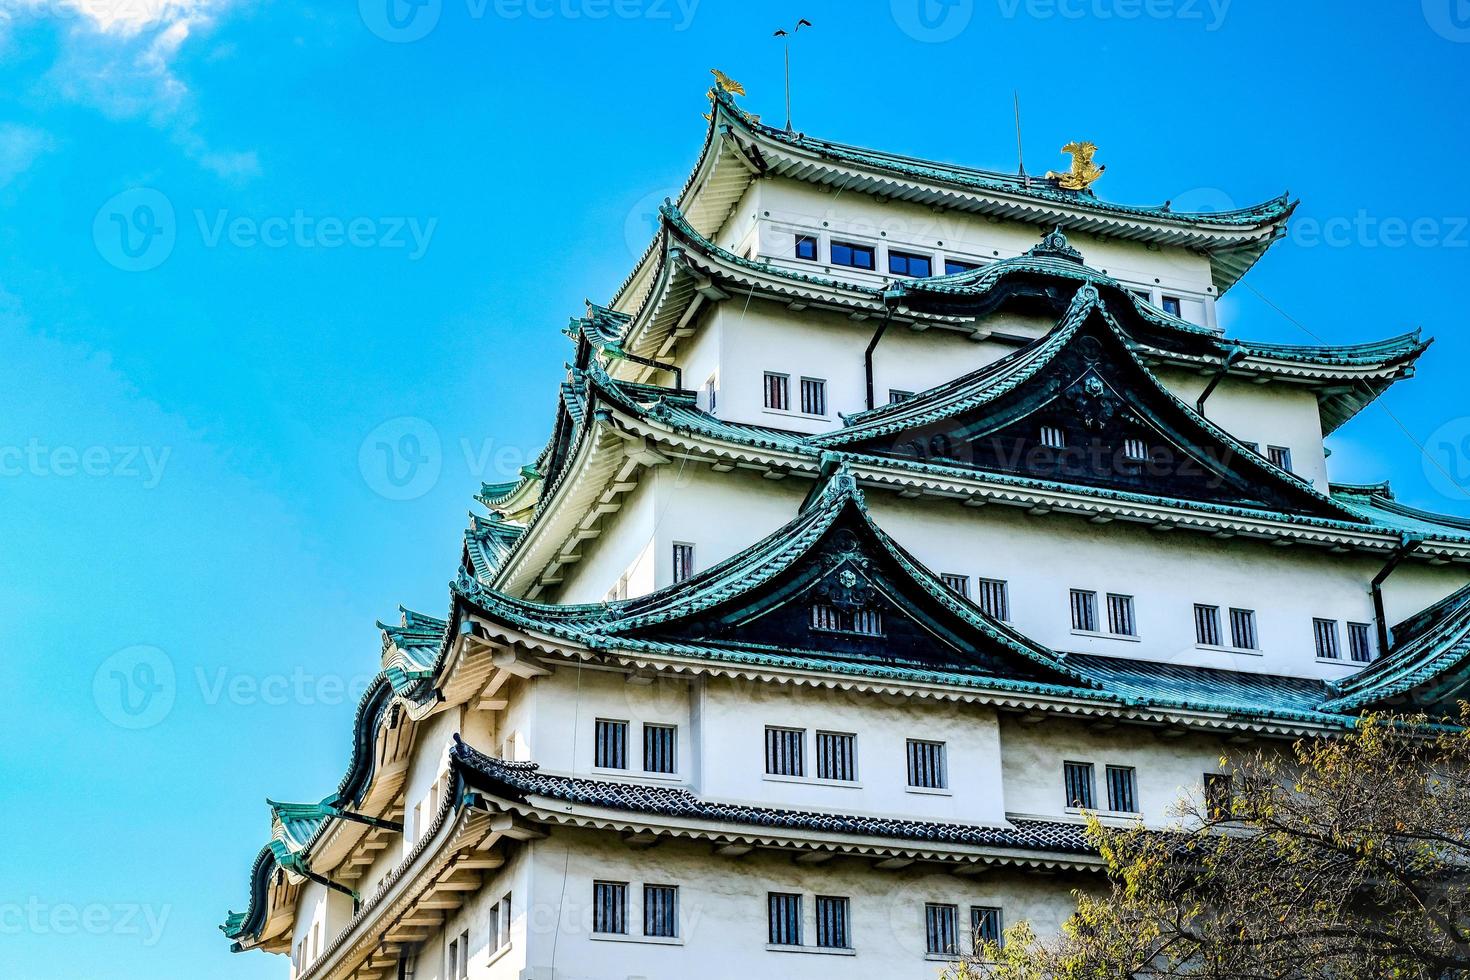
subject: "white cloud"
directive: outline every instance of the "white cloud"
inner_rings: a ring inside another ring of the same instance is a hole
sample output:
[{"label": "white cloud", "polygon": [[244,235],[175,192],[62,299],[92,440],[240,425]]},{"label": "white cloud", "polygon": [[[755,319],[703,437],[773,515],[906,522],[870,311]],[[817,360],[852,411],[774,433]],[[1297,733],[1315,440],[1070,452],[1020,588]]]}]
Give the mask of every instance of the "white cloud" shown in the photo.
[{"label": "white cloud", "polygon": [[0,188],[5,187],[30,168],[41,155],[55,147],[55,141],[48,132],[37,128],[13,123],[0,123]]}]

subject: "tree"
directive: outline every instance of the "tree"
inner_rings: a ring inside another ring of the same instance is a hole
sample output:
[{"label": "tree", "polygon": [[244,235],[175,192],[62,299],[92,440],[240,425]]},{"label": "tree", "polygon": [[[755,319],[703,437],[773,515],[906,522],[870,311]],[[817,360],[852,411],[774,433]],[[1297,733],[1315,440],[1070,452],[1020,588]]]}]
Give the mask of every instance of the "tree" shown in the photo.
[{"label": "tree", "polygon": [[1078,909],[1058,937],[1039,941],[1024,923],[1006,932],[1005,945],[985,944],[946,973],[950,980],[1125,980],[1139,976],[1201,980],[1344,980],[1470,976],[1470,728],[1435,728],[1419,717],[1368,716],[1346,735],[1303,740],[1288,754],[1256,753],[1233,764],[1232,780],[1203,798],[1181,801],[1178,823],[1168,831],[1106,828],[1092,818],[1088,833],[1105,859],[1108,883],[1100,893],[1077,892]]}]

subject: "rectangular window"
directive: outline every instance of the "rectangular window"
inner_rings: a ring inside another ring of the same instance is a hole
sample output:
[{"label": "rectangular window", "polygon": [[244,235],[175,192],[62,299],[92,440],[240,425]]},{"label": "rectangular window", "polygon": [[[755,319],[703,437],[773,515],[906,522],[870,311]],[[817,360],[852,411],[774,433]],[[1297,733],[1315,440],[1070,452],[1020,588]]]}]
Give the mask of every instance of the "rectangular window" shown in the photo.
[{"label": "rectangular window", "polygon": [[820,948],[845,949],[851,948],[849,933],[849,899],[845,897],[823,896],[815,896],[816,920],[816,945]]},{"label": "rectangular window", "polygon": [[913,398],[915,393],[913,391],[894,389],[890,389],[889,394],[889,404],[896,404],[907,400]]},{"label": "rectangular window", "polygon": [[888,269],[891,274],[913,277],[929,277],[932,273],[932,257],[924,255],[894,251],[889,251],[888,256]]},{"label": "rectangular window", "polygon": [[873,247],[851,243],[835,241],[831,243],[831,265],[852,267],[871,271],[875,269],[875,253]]},{"label": "rectangular window", "polygon": [[803,414],[823,416],[827,415],[825,381],[821,379],[802,378],[800,382],[801,410]]},{"label": "rectangular window", "polygon": [[953,573],[943,573],[941,577],[943,582],[949,589],[957,594],[965,597],[969,597],[969,577],[965,575]]},{"label": "rectangular window", "polygon": [[1161,299],[1161,308],[1167,313],[1176,317],[1180,316],[1182,307],[1180,298],[1175,296],[1163,295]]},{"label": "rectangular window", "polygon": [[816,261],[818,257],[818,242],[816,236],[806,235],[794,235],[794,258],[810,261]]},{"label": "rectangular window", "polygon": [[512,894],[508,892],[501,901],[499,946],[503,947],[510,944],[511,939],[512,907]]},{"label": "rectangular window", "polygon": [[643,727],[643,767],[646,772],[668,774],[677,773],[677,726],[645,723]]},{"label": "rectangular window", "polygon": [[1065,448],[1066,443],[1065,431],[1056,426],[1045,425],[1040,428],[1040,441],[1043,446],[1056,449]]},{"label": "rectangular window", "polygon": [[874,636],[881,636],[883,632],[880,612],[876,609],[858,609],[852,615],[852,632]]},{"label": "rectangular window", "polygon": [[460,950],[458,980],[467,980],[469,974],[468,965],[470,957],[469,934],[467,929],[460,934]]},{"label": "rectangular window", "polygon": [[945,769],[945,743],[921,740],[908,739],[907,746],[908,786],[916,788],[943,789],[948,785]]},{"label": "rectangular window", "polygon": [[1223,773],[1204,773],[1204,782],[1206,810],[1211,819],[1228,819],[1232,812],[1234,792],[1232,775]]},{"label": "rectangular window", "polygon": [[500,940],[501,932],[500,918],[501,914],[501,903],[494,903],[489,910],[488,936],[491,953],[496,951],[503,945]]},{"label": "rectangular window", "polygon": [[672,547],[673,551],[673,580],[675,584],[682,583],[692,576],[693,570],[694,546],[690,543],[675,542]]},{"label": "rectangular window", "polygon": [[1124,441],[1124,455],[1126,459],[1137,462],[1149,460],[1150,456],[1148,445],[1145,439],[1138,437],[1127,437]]},{"label": "rectangular window", "polygon": [[1290,448],[1278,446],[1268,446],[1268,458],[1271,463],[1279,468],[1288,472],[1292,472],[1292,460]]},{"label": "rectangular window", "polygon": [[643,909],[644,936],[671,938],[678,937],[678,919],[677,886],[665,885],[645,885]]},{"label": "rectangular window", "polygon": [[597,719],[595,725],[595,734],[594,765],[599,768],[614,769],[628,769],[627,744],[628,723],[624,721]]},{"label": "rectangular window", "polygon": [[1008,587],[1006,581],[982,578],[977,580],[977,603],[982,611],[993,618],[1002,621],[1009,621]]},{"label": "rectangular window", "polygon": [[447,959],[446,977],[450,980],[455,980],[459,975],[459,959],[460,955],[458,938],[449,942],[446,959]]},{"label": "rectangular window", "polygon": [[1128,288],[1128,292],[1141,301],[1147,303],[1152,303],[1151,291],[1144,289]]},{"label": "rectangular window", "polygon": [[771,945],[798,946],[802,944],[802,925],[801,896],[797,894],[781,893],[768,893],[768,940]]},{"label": "rectangular window", "polygon": [[1064,762],[1065,805],[1071,808],[1092,809],[1094,805],[1094,769],[1092,763],[1072,762]]},{"label": "rectangular window", "polygon": [[764,372],[764,404],[766,408],[787,412],[790,408],[790,380],[789,375],[770,372]]},{"label": "rectangular window", "polygon": [[1348,622],[1347,626],[1350,658],[1357,663],[1368,663],[1373,659],[1372,624]]},{"label": "rectangular window", "polygon": [[1136,796],[1136,774],[1134,768],[1108,765],[1106,769],[1106,776],[1109,810],[1117,812],[1138,812]]},{"label": "rectangular window", "polygon": [[1110,633],[1122,636],[1136,636],[1137,632],[1134,612],[1134,597],[1116,594],[1109,594],[1107,598],[1109,626]]},{"label": "rectangular window", "polygon": [[594,881],[594,916],[593,931],[597,933],[622,935],[627,933],[627,882]]},{"label": "rectangular window", "polygon": [[1250,442],[1242,441],[1241,445],[1248,449],[1253,453],[1259,455],[1259,444],[1255,442]]},{"label": "rectangular window", "polygon": [[953,275],[973,270],[979,267],[978,264],[955,259],[947,258],[945,261],[945,275]]},{"label": "rectangular window", "polygon": [[1229,610],[1232,646],[1238,649],[1253,650],[1258,649],[1258,640],[1256,624],[1256,616],[1255,611],[1235,608]]},{"label": "rectangular window", "polygon": [[1197,604],[1193,607],[1196,630],[1197,644],[1205,646],[1222,646],[1220,615],[1219,607]]},{"label": "rectangular window", "polygon": [[1097,593],[1090,591],[1072,589],[1070,595],[1072,629],[1087,632],[1098,632]]},{"label": "rectangular window", "polygon": [[929,955],[953,956],[959,952],[958,922],[958,911],[955,905],[927,903],[925,907],[926,950]]},{"label": "rectangular window", "polygon": [[982,943],[990,943],[1000,946],[1003,941],[1003,926],[1001,908],[995,907],[972,906],[971,911],[971,930],[977,952]]},{"label": "rectangular window", "polygon": [[841,629],[841,614],[835,607],[822,603],[812,605],[812,613],[811,624],[814,629],[836,631]]},{"label": "rectangular window", "polygon": [[718,392],[718,383],[716,375],[711,375],[705,383],[704,388],[706,399],[707,412],[713,413],[717,410]]},{"label": "rectangular window", "polygon": [[1314,622],[1314,631],[1316,655],[1319,659],[1340,660],[1340,653],[1338,631],[1338,622],[1335,620],[1316,618]]},{"label": "rectangular window", "polygon": [[855,757],[855,735],[847,733],[820,732],[816,733],[817,778],[821,779],[843,781],[852,781],[856,780]]},{"label": "rectangular window", "polygon": [[767,727],[765,732],[766,738],[766,774],[799,777],[804,776],[804,763],[803,754],[805,729]]}]

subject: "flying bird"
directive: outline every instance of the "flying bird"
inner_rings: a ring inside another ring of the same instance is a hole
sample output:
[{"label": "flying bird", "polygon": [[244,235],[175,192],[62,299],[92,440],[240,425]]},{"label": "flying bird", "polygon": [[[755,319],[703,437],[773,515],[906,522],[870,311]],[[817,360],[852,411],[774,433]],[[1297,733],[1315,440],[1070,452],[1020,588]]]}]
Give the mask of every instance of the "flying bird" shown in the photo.
[{"label": "flying bird", "polygon": [[798,22],[795,28],[789,32],[783,29],[778,29],[772,36],[779,37],[784,37],[794,33],[804,26],[809,27],[813,26],[809,20],[802,18]]}]

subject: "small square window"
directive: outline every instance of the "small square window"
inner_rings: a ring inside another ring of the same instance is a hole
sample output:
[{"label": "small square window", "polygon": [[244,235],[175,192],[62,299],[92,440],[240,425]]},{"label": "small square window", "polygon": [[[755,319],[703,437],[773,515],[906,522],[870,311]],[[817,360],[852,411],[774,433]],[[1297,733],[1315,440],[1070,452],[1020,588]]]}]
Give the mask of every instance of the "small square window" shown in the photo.
[{"label": "small square window", "polygon": [[1252,610],[1233,608],[1230,611],[1230,619],[1232,642],[1232,646],[1238,649],[1253,650],[1258,649],[1258,640],[1256,624],[1256,613]]},{"label": "small square window", "polygon": [[671,774],[677,773],[677,727],[672,725],[654,724],[645,723],[643,727],[643,770],[650,773]]},{"label": "small square window", "polygon": [[1161,307],[1166,313],[1176,317],[1181,316],[1182,305],[1179,297],[1167,295],[1162,295]]},{"label": "small square window", "polygon": [[1341,655],[1339,643],[1338,624],[1336,620],[1316,618],[1314,622],[1314,635],[1316,655],[1319,659],[1338,660]]},{"label": "small square window", "polygon": [[958,930],[958,910],[956,905],[927,903],[925,907],[926,950],[929,955],[952,956],[960,953]]},{"label": "small square window", "polygon": [[1211,819],[1228,819],[1233,810],[1234,789],[1232,775],[1225,773],[1204,773],[1204,784],[1206,812]]},{"label": "small square window", "polygon": [[622,935],[628,932],[627,914],[627,892],[628,886],[626,882],[594,881],[594,918],[593,929],[594,933]]},{"label": "small square window", "polygon": [[1040,428],[1039,438],[1042,446],[1055,449],[1066,448],[1066,438],[1065,431],[1057,426],[1045,425]]},{"label": "small square window", "polygon": [[1365,623],[1355,623],[1351,622],[1347,624],[1349,643],[1349,651],[1352,661],[1356,663],[1368,663],[1372,661],[1373,655],[1372,625]]},{"label": "small square window", "polygon": [[977,952],[981,948],[981,944],[988,943],[1000,946],[1003,942],[1003,925],[1001,908],[995,907],[973,906],[971,910],[971,930]]},{"label": "small square window", "polygon": [[982,578],[977,580],[977,604],[985,614],[1004,622],[1009,621],[1008,584],[1003,580]]},{"label": "small square window", "polygon": [[1274,446],[1268,446],[1268,459],[1274,465],[1287,472],[1293,472],[1291,451],[1288,447]]},{"label": "small square window", "polygon": [[970,592],[969,584],[970,580],[967,575],[952,573],[943,573],[941,577],[945,586],[960,596],[968,597]]},{"label": "small square window", "polygon": [[801,404],[801,413],[809,415],[825,416],[827,414],[825,380],[810,378],[802,378],[800,382]]},{"label": "small square window", "polygon": [[1084,632],[1098,632],[1097,592],[1073,589],[1070,593],[1070,598],[1072,625],[1073,630]]},{"label": "small square window", "polygon": [[767,727],[765,731],[766,753],[766,774],[799,777],[804,776],[804,749],[805,729],[798,729],[775,727]]},{"label": "small square window", "polygon": [[890,273],[897,275],[920,278],[929,277],[932,273],[932,258],[925,255],[894,251],[888,252],[888,267]]},{"label": "small square window", "polygon": [[1106,775],[1108,794],[1108,809],[1115,812],[1138,812],[1135,783],[1137,775],[1132,767],[1106,766]]},{"label": "small square window", "polygon": [[1094,768],[1091,763],[1077,762],[1064,762],[1064,776],[1065,806],[1069,808],[1092,809],[1094,805]]},{"label": "small square window", "polygon": [[1124,439],[1124,455],[1127,460],[1135,462],[1143,462],[1150,460],[1150,453],[1147,441],[1140,437],[1129,437]]},{"label": "small square window", "polygon": [[800,946],[802,942],[802,923],[801,896],[795,893],[768,893],[768,941],[771,945],[786,946]]},{"label": "small square window", "polygon": [[973,270],[979,268],[979,264],[950,258],[945,259],[945,275],[954,275]]},{"label": "small square window", "polygon": [[595,730],[594,766],[598,768],[613,769],[628,769],[627,748],[628,725],[627,721],[596,719]]},{"label": "small square window", "polygon": [[908,773],[908,785],[913,788],[944,789],[947,785],[945,750],[945,743],[911,739],[907,741]]},{"label": "small square window", "polygon": [[849,913],[850,903],[848,897],[816,896],[815,900],[816,916],[816,944],[819,948],[842,949],[852,948],[849,933]]},{"label": "small square window", "polygon": [[840,781],[856,781],[855,754],[855,735],[848,733],[819,732],[816,735],[817,778],[822,779]]},{"label": "small square window", "polygon": [[1219,607],[1207,605],[1197,604],[1193,607],[1196,630],[1197,644],[1204,646],[1213,646],[1217,647],[1222,645],[1222,637]]},{"label": "small square window", "polygon": [[831,265],[852,267],[871,271],[875,269],[875,252],[873,247],[833,240],[830,247]]},{"label": "small square window", "polygon": [[1107,598],[1108,608],[1109,632],[1115,635],[1124,636],[1137,636],[1137,630],[1134,612],[1134,597],[1125,595],[1109,594]]},{"label": "small square window", "polygon": [[816,261],[818,257],[818,244],[816,236],[806,235],[795,235],[794,240],[794,256],[798,259],[810,261]]},{"label": "small square window", "polygon": [[670,885],[650,885],[644,885],[644,902],[643,907],[644,935],[651,937],[673,938],[678,936],[678,887]]},{"label": "small square window", "polygon": [[781,411],[790,411],[790,376],[771,372],[764,372],[764,404],[766,408]]}]

